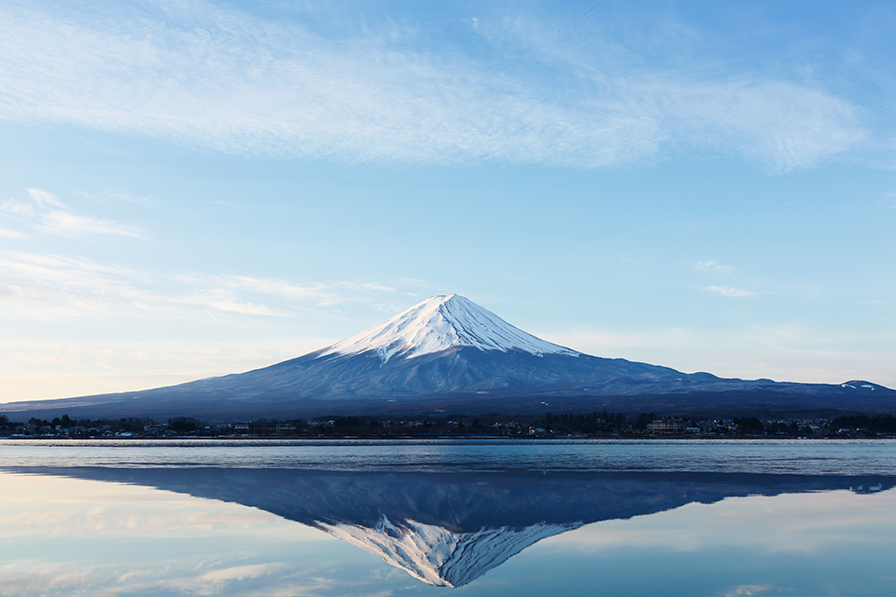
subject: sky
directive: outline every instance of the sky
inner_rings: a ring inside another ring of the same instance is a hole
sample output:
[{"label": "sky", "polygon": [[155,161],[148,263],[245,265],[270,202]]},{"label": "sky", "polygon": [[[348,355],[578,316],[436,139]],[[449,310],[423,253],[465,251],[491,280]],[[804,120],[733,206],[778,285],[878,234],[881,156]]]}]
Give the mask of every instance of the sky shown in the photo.
[{"label": "sky", "polygon": [[397,2],[4,1],[0,13],[0,403],[150,388],[261,367],[318,349],[368,328],[432,295],[459,293],[532,334],[586,353],[732,377],[834,383],[860,378],[896,388],[896,35],[896,2]]}]

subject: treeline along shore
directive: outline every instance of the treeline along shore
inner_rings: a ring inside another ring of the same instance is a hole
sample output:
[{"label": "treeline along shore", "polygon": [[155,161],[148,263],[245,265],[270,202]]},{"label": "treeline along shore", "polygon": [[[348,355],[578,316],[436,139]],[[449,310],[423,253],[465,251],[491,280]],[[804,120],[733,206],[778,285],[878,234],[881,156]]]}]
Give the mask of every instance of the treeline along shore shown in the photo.
[{"label": "treeline along shore", "polygon": [[371,439],[445,437],[470,438],[494,437],[515,438],[676,438],[896,438],[896,418],[892,415],[842,415],[835,418],[795,418],[784,420],[760,419],[756,417],[738,417],[698,420],[687,417],[659,416],[651,412],[628,416],[621,412],[593,411],[576,413],[547,413],[539,417],[506,416],[494,413],[471,416],[451,415],[399,417],[341,416],[278,420],[261,418],[243,421],[204,420],[188,417],[175,417],[162,422],[147,418],[132,417],[116,419],[73,419],[67,415],[49,420],[33,418],[23,422],[14,421],[0,414],[0,438],[23,439],[35,438],[84,439],[129,438],[181,438],[185,437],[230,438],[264,437],[285,438],[367,438]]}]

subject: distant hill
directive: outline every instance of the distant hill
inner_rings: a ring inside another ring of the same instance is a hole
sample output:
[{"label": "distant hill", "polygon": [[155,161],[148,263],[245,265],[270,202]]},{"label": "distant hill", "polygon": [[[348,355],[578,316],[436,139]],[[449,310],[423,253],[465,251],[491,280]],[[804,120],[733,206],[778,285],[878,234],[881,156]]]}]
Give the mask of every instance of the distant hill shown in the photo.
[{"label": "distant hill", "polygon": [[835,385],[718,378],[708,373],[687,374],[667,367],[587,355],[537,338],[515,327],[462,296],[452,295],[431,297],[379,325],[323,349],[261,369],[150,390],[0,405],[0,411],[14,419],[62,416],[98,418],[103,417],[146,416],[162,420],[175,416],[233,419],[254,417],[287,418],[348,414],[484,413],[535,414],[547,411],[607,409],[629,413],[645,412],[713,415],[734,414],[781,415],[896,412],[896,392],[877,384],[855,380]]}]

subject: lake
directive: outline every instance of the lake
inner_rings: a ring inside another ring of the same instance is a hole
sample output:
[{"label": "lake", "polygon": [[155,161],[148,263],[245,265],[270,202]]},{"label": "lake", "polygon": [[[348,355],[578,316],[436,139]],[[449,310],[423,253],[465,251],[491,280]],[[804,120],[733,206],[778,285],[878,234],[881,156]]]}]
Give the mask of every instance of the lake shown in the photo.
[{"label": "lake", "polygon": [[252,595],[295,596],[362,595],[640,595],[728,597],[758,595],[896,595],[896,445],[894,441],[308,441],[48,441],[0,440],[0,594],[11,596],[64,595]]}]

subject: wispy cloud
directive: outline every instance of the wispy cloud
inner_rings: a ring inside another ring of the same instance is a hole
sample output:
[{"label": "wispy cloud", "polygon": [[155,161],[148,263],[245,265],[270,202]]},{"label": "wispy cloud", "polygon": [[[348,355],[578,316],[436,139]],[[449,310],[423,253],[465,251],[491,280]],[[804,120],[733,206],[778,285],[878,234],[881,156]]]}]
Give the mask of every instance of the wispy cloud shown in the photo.
[{"label": "wispy cloud", "polygon": [[710,272],[730,273],[733,269],[731,265],[727,264],[721,264],[713,260],[708,260],[704,261],[701,261],[695,264],[695,269],[699,271]]},{"label": "wispy cloud", "polygon": [[64,209],[69,209],[61,202],[52,194],[43,190],[35,188],[28,188],[26,190],[32,200],[42,207],[54,207]]},{"label": "wispy cloud", "polygon": [[755,296],[756,292],[731,287],[717,286],[713,285],[705,288],[706,291],[729,297],[742,297]]},{"label": "wispy cloud", "polygon": [[[82,258],[54,254],[0,251],[0,318],[4,323],[4,336],[0,340],[0,373],[4,380],[4,400],[51,398],[161,386],[261,367],[316,350],[378,321],[383,304],[388,316],[408,306],[403,285],[333,280],[309,282],[275,278],[231,275],[155,273]],[[110,338],[94,343],[85,339],[84,325],[93,329],[94,324],[135,331],[139,341],[121,342]],[[190,332],[203,327],[207,336]]]},{"label": "wispy cloud", "polygon": [[884,207],[890,209],[896,209],[896,193],[884,193]]},{"label": "wispy cloud", "polygon": [[[48,10],[12,5],[0,10],[5,32],[0,42],[0,118],[17,122],[61,122],[95,129],[151,135],[227,152],[329,157],[341,160],[446,163],[491,160],[596,167],[612,165],[695,146],[744,156],[777,171],[808,167],[847,150],[869,137],[851,104],[820,88],[746,73],[698,74],[667,68],[630,68],[630,60],[599,51],[570,56],[584,32],[553,38],[517,19],[470,22],[470,37],[498,29],[515,46],[495,49],[486,58],[457,48],[449,52],[433,52],[414,23],[402,26],[389,19],[338,23],[339,36],[322,34],[314,22],[295,18],[267,19],[201,2],[148,4],[145,11],[110,4],[101,19],[87,12]],[[533,48],[539,65],[521,69],[515,56]]]},{"label": "wispy cloud", "polygon": [[31,223],[37,230],[50,234],[64,236],[115,235],[136,238],[145,238],[145,234],[140,228],[106,219],[88,216],[78,213],[49,192],[30,187],[27,191],[31,202],[24,202],[11,199],[0,204],[0,213],[21,218]]},{"label": "wispy cloud", "polygon": [[28,235],[19,231],[4,228],[0,228],[0,237],[11,238],[27,238]]},{"label": "wispy cloud", "polygon": [[75,192],[86,198],[92,199],[96,201],[100,201],[113,200],[144,205],[152,205],[156,203],[156,199],[150,196],[140,196],[130,193],[122,191],[107,191],[90,193],[85,191],[79,190]]},{"label": "wispy cloud", "polygon": [[99,219],[60,210],[40,214],[41,223],[39,229],[52,234],[67,236],[74,236],[98,234],[103,235],[118,235],[144,239],[144,235],[139,228],[104,219]]},{"label": "wispy cloud", "polygon": [[302,285],[288,280],[231,275],[193,275],[185,274],[157,275],[112,264],[102,264],[86,259],[47,254],[0,251],[0,306],[37,317],[48,317],[98,313],[166,313],[176,316],[194,316],[199,312],[274,317],[284,317],[299,311],[379,297],[380,302],[397,290],[388,284],[335,281]]}]

